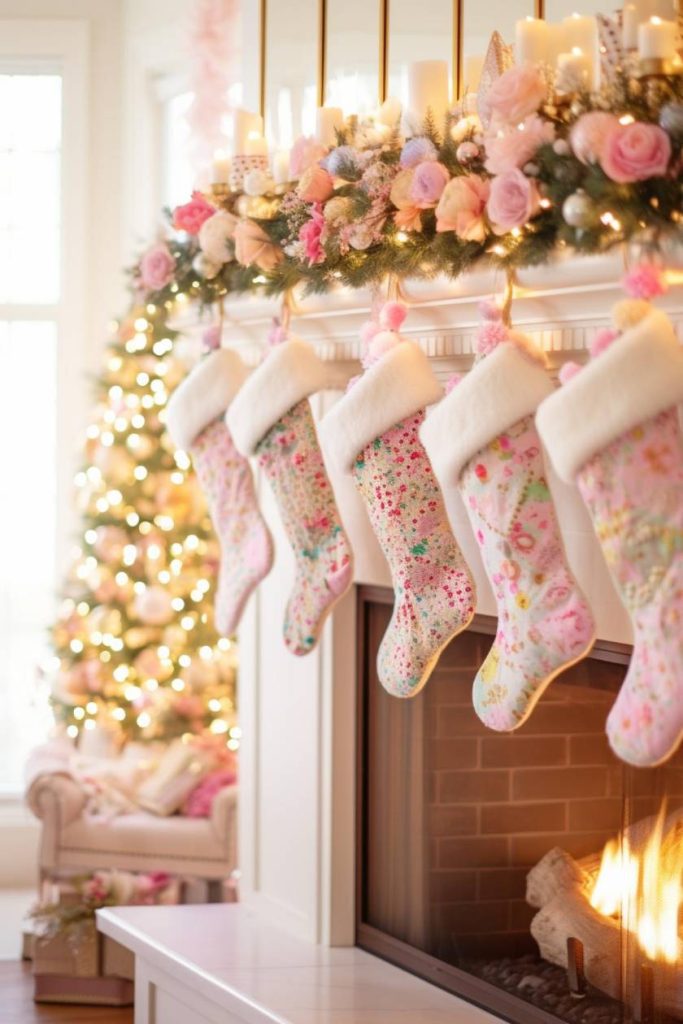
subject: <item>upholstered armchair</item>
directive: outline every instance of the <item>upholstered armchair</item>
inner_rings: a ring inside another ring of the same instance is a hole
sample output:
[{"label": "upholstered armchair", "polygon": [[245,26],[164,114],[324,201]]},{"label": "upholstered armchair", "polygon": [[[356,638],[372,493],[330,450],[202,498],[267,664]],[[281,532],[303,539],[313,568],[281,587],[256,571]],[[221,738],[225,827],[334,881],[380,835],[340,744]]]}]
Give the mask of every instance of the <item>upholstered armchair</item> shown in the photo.
[{"label": "upholstered armchair", "polygon": [[[144,872],[161,870],[188,879],[199,879],[209,883],[220,883],[229,878],[236,866],[237,786],[227,786],[216,795],[209,818],[196,818],[177,815],[161,817],[142,810],[109,817],[90,814],[87,809],[87,794],[82,784],[65,770],[63,762],[56,760],[30,775],[26,796],[27,804],[42,824],[39,854],[40,883],[55,881],[61,877],[98,869],[116,869]],[[216,899],[217,886],[210,886],[209,890]]]}]

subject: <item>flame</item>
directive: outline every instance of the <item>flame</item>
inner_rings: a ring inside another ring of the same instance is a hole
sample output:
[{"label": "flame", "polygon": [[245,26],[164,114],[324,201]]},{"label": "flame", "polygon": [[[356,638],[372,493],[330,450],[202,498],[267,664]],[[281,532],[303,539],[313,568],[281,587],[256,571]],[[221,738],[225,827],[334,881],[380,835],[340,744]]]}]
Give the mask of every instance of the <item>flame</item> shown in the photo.
[{"label": "flame", "polygon": [[619,917],[624,927],[634,934],[643,953],[651,960],[675,964],[679,958],[679,910],[683,901],[683,838],[675,826],[664,832],[665,816],[663,806],[642,851],[632,848],[627,836],[608,842],[604,849],[599,870],[590,897],[591,905],[602,915]]}]

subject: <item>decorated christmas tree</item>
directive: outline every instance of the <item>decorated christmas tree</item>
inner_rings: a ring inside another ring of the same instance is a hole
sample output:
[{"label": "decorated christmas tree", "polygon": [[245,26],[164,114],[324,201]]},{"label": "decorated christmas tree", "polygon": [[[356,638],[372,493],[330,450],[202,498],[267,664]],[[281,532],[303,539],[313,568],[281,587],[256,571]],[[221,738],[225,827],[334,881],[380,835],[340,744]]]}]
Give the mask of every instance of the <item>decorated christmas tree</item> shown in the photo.
[{"label": "decorated christmas tree", "polygon": [[96,383],[96,411],[87,433],[84,465],[75,478],[84,530],[66,583],[58,620],[52,630],[53,651],[52,702],[57,720],[73,738],[83,729],[113,729],[120,739],[167,740],[189,733],[225,734],[229,747],[236,750],[239,735],[234,716],[235,652],[231,640],[217,635],[212,617],[218,550],[202,495],[185,452],[176,451],[164,428],[166,399],[189,369],[174,351],[177,336],[166,324],[166,307],[151,305],[135,307],[117,328],[105,356],[105,368]]}]

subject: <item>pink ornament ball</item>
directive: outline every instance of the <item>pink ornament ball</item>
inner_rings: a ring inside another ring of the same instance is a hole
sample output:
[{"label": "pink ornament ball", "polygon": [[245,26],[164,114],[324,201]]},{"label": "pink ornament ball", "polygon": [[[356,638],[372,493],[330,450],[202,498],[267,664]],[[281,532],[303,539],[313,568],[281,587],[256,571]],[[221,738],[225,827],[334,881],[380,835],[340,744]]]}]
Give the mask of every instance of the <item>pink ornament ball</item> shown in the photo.
[{"label": "pink ornament ball", "polygon": [[559,371],[559,379],[562,385],[568,384],[582,369],[581,365],[575,362],[571,361],[564,364]]},{"label": "pink ornament ball", "polygon": [[407,309],[404,303],[393,301],[388,301],[382,308],[379,315],[379,324],[381,328],[391,331],[398,331],[407,317]]}]

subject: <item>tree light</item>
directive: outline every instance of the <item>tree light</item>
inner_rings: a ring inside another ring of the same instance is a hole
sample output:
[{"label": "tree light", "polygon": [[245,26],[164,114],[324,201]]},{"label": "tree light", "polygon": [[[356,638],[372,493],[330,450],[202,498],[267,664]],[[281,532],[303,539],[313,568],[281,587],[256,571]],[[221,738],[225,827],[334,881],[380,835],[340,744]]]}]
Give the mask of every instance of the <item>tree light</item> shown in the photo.
[{"label": "tree light", "polygon": [[182,679],[178,678],[174,678],[171,683],[172,689],[177,692],[182,692],[185,688],[185,683]]},{"label": "tree light", "polygon": [[70,643],[70,648],[72,652],[77,654],[82,652],[84,650],[84,646],[82,641],[76,638],[73,638]]},{"label": "tree light", "polygon": [[116,720],[121,721],[125,720],[126,714],[123,708],[118,707],[113,709],[111,713],[112,717]]},{"label": "tree light", "polygon": [[136,480],[141,481],[145,479],[149,475],[147,470],[144,466],[140,465],[135,467],[134,472],[134,476]]},{"label": "tree light", "polygon": [[71,738],[77,738],[79,730],[76,725],[72,724],[68,726],[66,731],[68,736]]},{"label": "tree light", "polygon": [[98,708],[97,703],[93,701],[89,701],[86,705],[86,711],[91,715],[97,714]]},{"label": "tree light", "polygon": [[84,719],[85,715],[85,710],[80,706],[76,706],[73,711],[74,718],[78,720]]},{"label": "tree light", "polygon": [[141,728],[147,728],[151,723],[151,717],[148,712],[144,711],[136,718],[137,725]]}]

